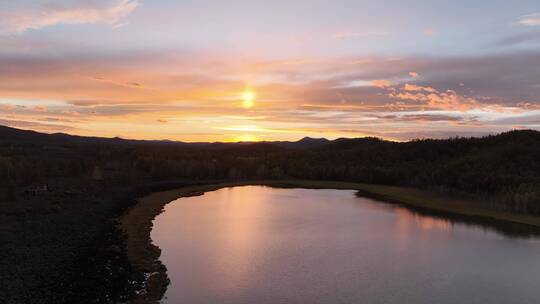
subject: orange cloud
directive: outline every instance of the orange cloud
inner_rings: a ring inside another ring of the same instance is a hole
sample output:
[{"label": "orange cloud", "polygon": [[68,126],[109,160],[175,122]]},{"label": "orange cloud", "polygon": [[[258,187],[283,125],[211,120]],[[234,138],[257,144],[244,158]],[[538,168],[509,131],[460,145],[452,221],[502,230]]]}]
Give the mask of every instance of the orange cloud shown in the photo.
[{"label": "orange cloud", "polygon": [[390,81],[381,79],[379,80],[374,80],[371,82],[372,86],[379,88],[387,88],[393,85],[392,84]]},{"label": "orange cloud", "polygon": [[404,88],[402,88],[406,91],[413,91],[415,92],[422,91],[434,93],[438,91],[431,87],[417,86],[418,85],[405,84]]},{"label": "orange cloud", "polygon": [[[464,112],[471,109],[493,113],[496,109],[508,116],[508,108],[487,108],[486,104],[494,104],[491,100],[469,97],[453,91],[439,91],[427,85],[398,83],[406,75],[420,67],[425,75],[453,75],[455,66],[469,67],[471,61],[420,61],[416,58],[354,58],[269,60],[224,58],[215,55],[202,58],[183,54],[175,56],[166,54],[142,54],[52,58],[46,57],[0,56],[0,119],[7,121],[25,121],[37,130],[61,130],[62,126],[71,133],[83,135],[118,136],[130,138],[159,139],[172,139],[190,141],[211,141],[239,138],[244,135],[256,134],[262,140],[293,140],[307,135],[335,137],[364,134],[403,139],[429,127],[440,126],[439,132],[443,134],[452,129],[455,135],[471,126],[481,126],[493,131],[497,126],[465,118],[472,114]],[[242,108],[238,95],[248,84],[257,89],[257,106],[249,109]],[[463,80],[460,76],[450,79],[441,77],[437,87],[446,87]],[[486,61],[495,65],[504,62],[515,64],[515,60],[506,60],[497,57]],[[444,111],[463,111],[448,118]],[[532,100],[528,104],[522,103],[522,108],[529,108],[536,103]],[[475,82],[467,79],[467,87],[475,88]],[[355,60],[363,63],[361,68],[350,63]],[[427,114],[422,111],[438,111],[439,115]],[[423,82],[429,83],[430,79],[424,75]],[[47,108],[46,112],[38,111],[39,107]],[[251,126],[254,128],[240,128],[236,126]],[[492,81],[488,76],[479,79]]]},{"label": "orange cloud", "polygon": [[389,96],[396,99],[414,101],[420,102],[432,109],[443,110],[450,110],[465,111],[480,107],[480,105],[478,101],[472,98],[465,97],[458,95],[455,91],[449,90],[444,92],[440,92],[433,88],[405,84],[402,92],[391,92]]}]

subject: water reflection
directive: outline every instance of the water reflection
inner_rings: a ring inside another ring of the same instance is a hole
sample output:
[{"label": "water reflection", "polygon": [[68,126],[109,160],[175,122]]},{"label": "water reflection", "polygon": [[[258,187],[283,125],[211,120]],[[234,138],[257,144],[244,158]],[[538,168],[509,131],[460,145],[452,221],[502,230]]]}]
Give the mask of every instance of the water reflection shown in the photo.
[{"label": "water reflection", "polygon": [[[434,225],[442,229],[451,229],[455,223],[483,229],[487,231],[491,231],[513,238],[535,238],[540,237],[540,229],[537,227],[516,223],[486,218],[468,216],[427,209],[418,207],[404,205],[399,203],[380,201],[375,204],[370,204],[369,208],[385,210],[391,210],[400,213],[403,218],[410,218],[424,227],[428,229],[433,228]],[[362,192],[356,192],[356,197],[364,198],[369,195]]]},{"label": "water reflection", "polygon": [[215,286],[220,286],[225,290],[238,290],[242,283],[248,280],[249,272],[247,265],[256,267],[255,263],[257,262],[255,249],[260,247],[258,243],[261,239],[257,234],[259,222],[257,220],[260,214],[265,214],[269,217],[269,211],[265,204],[251,204],[252,197],[253,193],[249,191],[235,191],[234,188],[228,188],[223,191],[217,191],[213,199],[217,201],[228,201],[232,203],[222,207],[222,216],[226,218],[233,216],[236,220],[215,221],[215,230],[223,235],[222,236],[213,251],[215,264],[215,272],[223,273],[227,275],[214,277],[215,280],[221,280],[211,283]]},{"label": "water reflection", "polygon": [[222,189],[197,197],[182,198],[166,206],[165,211],[155,220],[151,238],[162,250],[161,259],[167,267],[171,282],[168,290],[166,303],[413,303],[529,303],[540,296],[540,283],[535,279],[540,270],[540,242],[536,239],[525,240],[496,233],[498,228],[473,225],[459,220],[423,214],[400,206],[357,197],[354,191],[339,190],[275,189],[257,186]]}]

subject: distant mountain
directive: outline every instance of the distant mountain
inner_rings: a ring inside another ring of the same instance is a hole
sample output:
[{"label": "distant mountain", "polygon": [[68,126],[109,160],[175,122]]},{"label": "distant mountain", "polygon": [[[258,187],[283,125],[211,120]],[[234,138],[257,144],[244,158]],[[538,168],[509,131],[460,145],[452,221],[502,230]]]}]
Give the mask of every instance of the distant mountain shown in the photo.
[{"label": "distant mountain", "polygon": [[270,144],[281,147],[285,148],[294,149],[308,149],[320,147],[325,145],[333,141],[331,141],[325,138],[317,138],[305,137],[297,141],[282,141],[266,142],[262,142],[265,143]]},{"label": "distant mountain", "polygon": [[528,145],[538,145],[540,138],[540,132],[533,130],[516,130],[490,136],[475,138],[427,139],[404,142],[394,142],[374,137],[354,138],[339,138],[331,141],[325,138],[317,138],[305,137],[297,141],[274,141],[229,143],[219,142],[195,142],[189,143],[180,141],[162,140],[138,140],[124,139],[117,137],[112,138],[79,136],[62,133],[47,134],[29,130],[24,130],[0,125],[0,143],[16,143],[25,142],[35,144],[100,144],[127,145],[140,146],[140,145],[202,148],[213,150],[225,148],[242,151],[247,150],[253,151],[258,150],[270,151],[284,149],[312,149],[324,151],[343,151],[359,149],[363,151],[367,149],[380,152],[389,147],[399,147],[405,151],[407,147],[415,147],[423,149],[422,153],[430,152],[446,146],[452,142],[459,147],[468,147],[477,149],[505,144],[511,144],[519,146]]},{"label": "distant mountain", "polygon": [[325,138],[317,138],[305,137],[303,138],[297,142],[296,141],[297,144],[305,147],[309,146],[309,147],[325,145],[331,141]]},{"label": "distant mountain", "polygon": [[0,142],[21,142],[44,143],[61,143],[84,144],[117,144],[140,145],[162,145],[173,146],[196,147],[219,148],[231,146],[236,146],[273,145],[278,147],[296,149],[302,149],[320,147],[332,141],[324,138],[315,138],[305,137],[298,141],[253,142],[228,143],[216,142],[215,143],[203,142],[186,143],[186,142],[166,140],[136,140],[124,139],[117,137],[112,138],[98,137],[91,137],[72,135],[61,133],[47,134],[34,131],[18,129],[0,125]]},{"label": "distant mountain", "polygon": [[[61,133],[47,134],[29,130],[23,130],[0,125],[0,142],[22,142],[45,143],[61,143],[84,144],[130,144],[134,145],[147,144],[174,145],[178,145],[185,146],[190,144],[178,141],[169,141],[135,140],[124,139],[117,137],[112,138],[98,137],[91,137],[72,135]],[[200,145],[202,144],[194,143],[194,145]],[[208,143],[202,143],[206,145]]]}]

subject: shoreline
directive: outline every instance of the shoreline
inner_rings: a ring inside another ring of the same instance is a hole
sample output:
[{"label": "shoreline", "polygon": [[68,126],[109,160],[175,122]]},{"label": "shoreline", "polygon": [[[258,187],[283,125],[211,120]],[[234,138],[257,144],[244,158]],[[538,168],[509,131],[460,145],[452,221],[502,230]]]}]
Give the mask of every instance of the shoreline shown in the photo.
[{"label": "shoreline", "polygon": [[138,199],[136,204],[131,207],[118,219],[118,227],[126,236],[126,249],[129,262],[133,268],[146,275],[145,283],[137,297],[129,302],[137,304],[142,303],[158,303],[166,292],[169,281],[165,267],[159,259],[161,250],[151,242],[151,232],[154,219],[162,212],[167,204],[181,197],[196,196],[223,188],[253,185],[281,188],[330,189],[355,190],[362,196],[400,205],[412,209],[467,218],[471,220],[480,220],[521,225],[536,229],[540,228],[540,217],[531,216],[507,212],[497,211],[479,207],[477,201],[456,198],[450,196],[412,188],[393,186],[386,186],[347,182],[300,180],[266,180],[260,181],[226,182],[191,185],[167,191],[155,192]]}]

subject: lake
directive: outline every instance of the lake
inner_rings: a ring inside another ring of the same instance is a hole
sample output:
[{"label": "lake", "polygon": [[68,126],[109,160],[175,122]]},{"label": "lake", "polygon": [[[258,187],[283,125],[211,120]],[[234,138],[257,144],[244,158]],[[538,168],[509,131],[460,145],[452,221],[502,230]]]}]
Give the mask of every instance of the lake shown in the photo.
[{"label": "lake", "polygon": [[418,214],[403,207],[356,196],[353,190],[282,189],[259,186],[244,186],[217,190],[200,196],[181,198],[167,205],[163,213],[155,219],[151,236],[154,243],[162,249],[161,261],[166,265],[171,282],[163,303],[273,303],[536,303],[540,298],[540,242],[538,238],[511,237],[484,226],[453,222],[442,218]]}]

